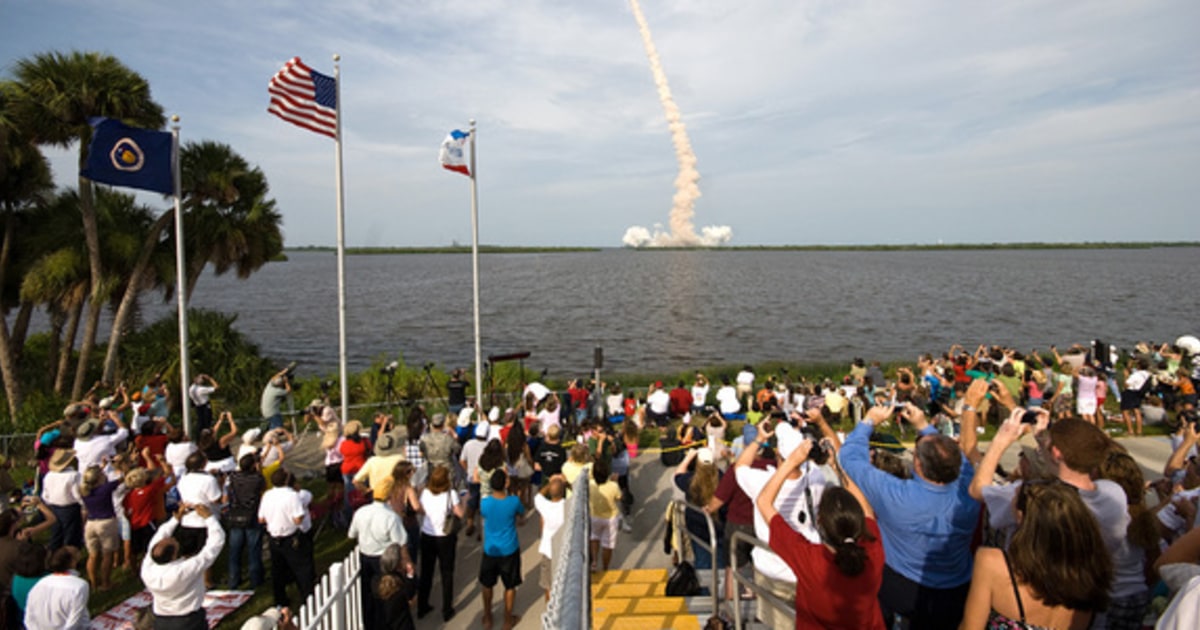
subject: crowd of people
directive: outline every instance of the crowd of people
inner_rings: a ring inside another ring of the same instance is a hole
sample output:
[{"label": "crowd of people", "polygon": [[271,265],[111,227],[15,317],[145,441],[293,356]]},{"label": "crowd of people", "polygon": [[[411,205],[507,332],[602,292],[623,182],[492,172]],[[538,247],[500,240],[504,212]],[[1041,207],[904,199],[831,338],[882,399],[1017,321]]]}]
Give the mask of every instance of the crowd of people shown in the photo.
[{"label": "crowd of people", "polygon": [[[139,391],[94,392],[37,433],[37,476],[0,516],[0,578],[8,627],[86,628],[89,592],[111,590],[117,570],[137,576],[152,595],[156,628],[206,628],[202,603],[207,588],[258,588],[269,578],[275,611],[251,620],[249,627],[289,627],[292,612],[315,588],[314,520],[322,519],[357,542],[366,628],[409,628],[436,610],[444,622],[456,616],[454,582],[460,543],[478,544],[484,628],[515,626],[515,591],[522,582],[520,526],[536,512],[539,520],[539,585],[549,599],[555,549],[550,542],[564,521],[566,497],[577,484],[589,484],[592,571],[608,570],[622,533],[630,532],[633,500],[630,471],[646,432],[656,433],[679,496],[689,502],[686,531],[708,540],[711,517],[719,540],[713,551],[692,547],[694,567],[722,569],[724,599],[759,598],[758,619],[771,628],[1140,627],[1160,579],[1184,594],[1200,554],[1195,518],[1200,491],[1194,379],[1200,376],[1195,350],[1143,343],[1126,355],[1099,342],[1044,354],[984,345],[970,353],[957,346],[886,375],[880,364],[857,360],[837,379],[791,379],[785,370],[761,379],[750,366],[711,382],[703,373],[670,389],[658,381],[645,390],[573,379],[561,393],[531,382],[511,409],[482,409],[468,394],[469,385],[456,370],[445,414],[413,405],[402,420],[381,410],[368,423],[339,417],[327,399],[315,399],[303,413],[320,437],[325,487],[302,485],[289,459],[298,440],[283,423],[282,403],[292,392],[290,368],[271,376],[263,390],[261,416],[244,432],[229,412],[213,413],[218,382],[202,374],[185,394],[198,419],[192,438],[167,420],[171,392],[155,378]],[[1156,484],[1157,504],[1147,503],[1142,471],[1112,434],[1137,435],[1156,421],[1173,426],[1175,449]],[[896,456],[882,424],[914,438],[911,466]],[[751,571],[754,588],[735,589],[732,562]],[[1022,449],[1017,469],[1003,470],[1000,456],[1015,445]],[[983,426],[997,431],[985,454],[976,446]],[[770,548],[728,542],[738,530]],[[212,568],[224,550],[228,562],[220,583]],[[766,594],[794,603],[795,612],[772,606]],[[496,583],[504,583],[498,611],[493,610]]]}]

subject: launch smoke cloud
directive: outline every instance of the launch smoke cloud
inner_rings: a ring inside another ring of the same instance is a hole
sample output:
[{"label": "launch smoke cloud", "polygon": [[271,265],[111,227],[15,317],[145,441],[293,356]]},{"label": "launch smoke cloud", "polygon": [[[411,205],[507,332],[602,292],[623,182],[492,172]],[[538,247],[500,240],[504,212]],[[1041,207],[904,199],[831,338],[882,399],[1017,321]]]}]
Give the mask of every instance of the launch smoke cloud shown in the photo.
[{"label": "launch smoke cloud", "polygon": [[667,247],[716,246],[729,241],[733,232],[729,226],[706,226],[698,235],[693,224],[695,200],[701,196],[698,184],[700,175],[696,167],[697,161],[680,112],[674,100],[647,22],[637,0],[630,0],[631,8],[639,29],[647,55],[658,94],[666,116],[680,170],[675,180],[675,192],[669,218],[667,231],[657,224],[653,226],[653,230],[638,226],[628,228],[623,238],[624,245],[635,247]]}]

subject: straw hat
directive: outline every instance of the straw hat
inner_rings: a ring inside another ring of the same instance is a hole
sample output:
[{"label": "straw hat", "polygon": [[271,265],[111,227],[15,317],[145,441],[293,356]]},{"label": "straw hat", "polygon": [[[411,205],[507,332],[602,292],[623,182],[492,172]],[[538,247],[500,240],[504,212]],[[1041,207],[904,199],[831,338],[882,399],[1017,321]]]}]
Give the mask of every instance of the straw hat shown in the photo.
[{"label": "straw hat", "polygon": [[91,419],[82,423],[76,430],[75,438],[83,441],[89,441],[98,427],[97,423]]},{"label": "straw hat", "polygon": [[49,464],[49,469],[54,472],[61,472],[71,464],[76,461],[75,451],[72,449],[57,449],[51,457]]},{"label": "straw hat", "polygon": [[434,413],[431,419],[431,423],[433,427],[441,427],[445,425],[446,419],[445,414],[439,413]]},{"label": "straw hat", "polygon": [[379,436],[374,449],[375,456],[386,456],[398,453],[402,447],[400,440],[395,436],[389,433],[386,433]]},{"label": "straw hat", "polygon": [[361,434],[362,430],[362,423],[357,420],[351,420],[344,425],[343,434],[347,437]]}]

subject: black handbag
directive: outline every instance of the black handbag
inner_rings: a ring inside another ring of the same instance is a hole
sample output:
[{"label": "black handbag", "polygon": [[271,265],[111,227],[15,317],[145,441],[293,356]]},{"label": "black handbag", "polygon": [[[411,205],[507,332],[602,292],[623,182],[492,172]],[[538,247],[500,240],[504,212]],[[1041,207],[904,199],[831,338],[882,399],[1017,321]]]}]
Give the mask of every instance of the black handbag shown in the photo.
[{"label": "black handbag", "polygon": [[683,561],[676,564],[668,576],[665,592],[666,596],[679,597],[687,597],[699,595],[702,589],[695,570],[690,562]]}]

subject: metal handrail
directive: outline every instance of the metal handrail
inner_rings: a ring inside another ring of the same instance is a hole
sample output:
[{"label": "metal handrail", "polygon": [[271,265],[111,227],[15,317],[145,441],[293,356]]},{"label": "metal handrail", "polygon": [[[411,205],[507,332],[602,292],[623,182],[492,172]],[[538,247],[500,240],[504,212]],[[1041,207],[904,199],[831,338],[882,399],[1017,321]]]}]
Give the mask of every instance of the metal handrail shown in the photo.
[{"label": "metal handrail", "polygon": [[[730,540],[730,559],[733,578],[738,585],[748,587],[759,599],[780,612],[794,618],[796,614],[794,602],[786,602],[771,592],[761,587],[752,579],[741,575],[737,562],[736,546],[738,542],[745,541],[770,553],[774,553],[766,543],[741,531],[735,531]],[[743,626],[740,600],[738,605],[734,607],[734,630],[742,630]]]},{"label": "metal handrail", "polygon": [[[719,583],[718,541],[716,533],[716,528],[712,516],[701,507],[686,501],[672,500],[671,504],[672,510],[680,510],[683,514],[685,525],[684,531],[692,542],[709,551],[711,560],[711,568],[713,576],[711,586],[712,600],[712,615],[718,615],[722,590]],[[686,529],[686,510],[693,510],[704,516],[709,532],[709,539],[707,543]]]}]

